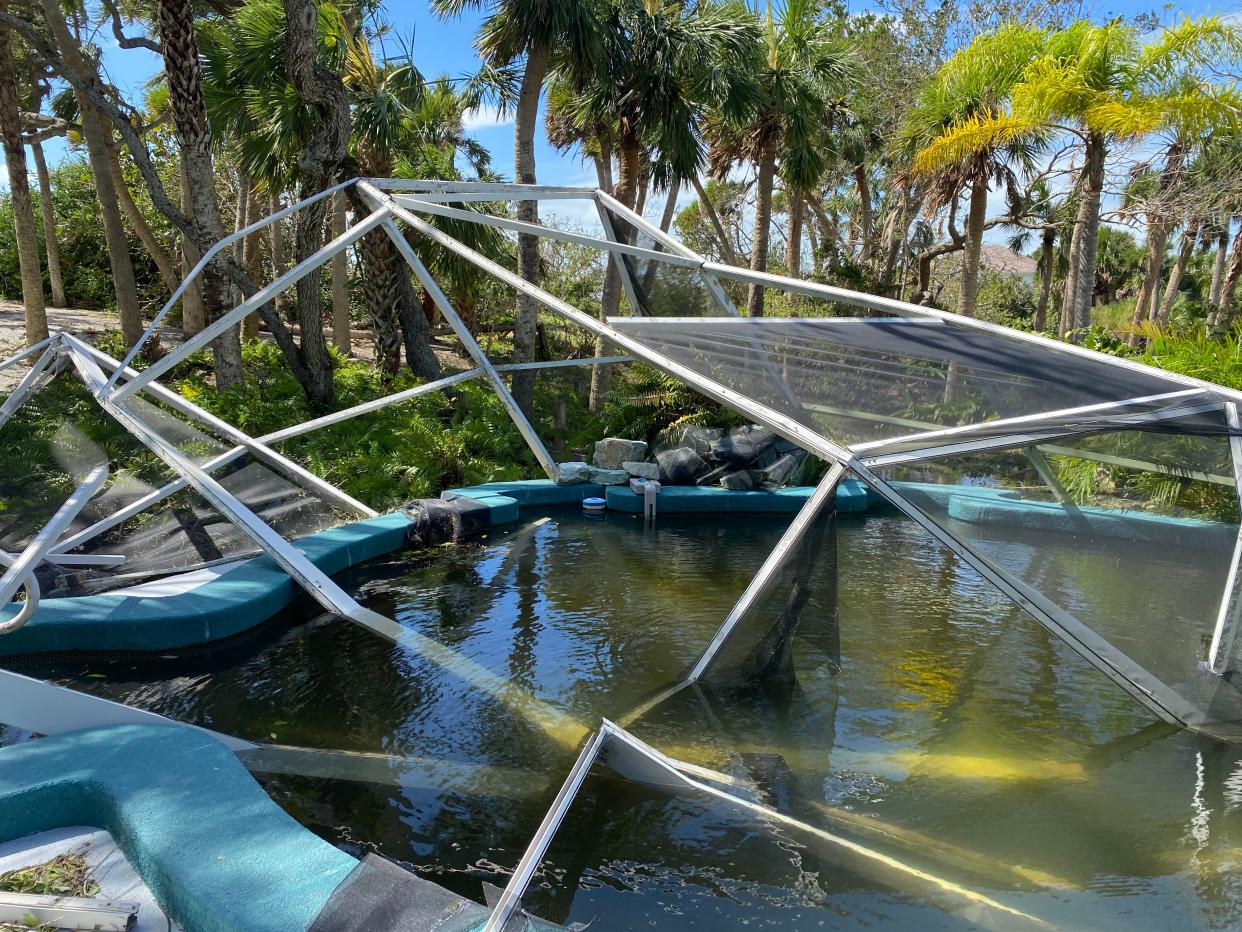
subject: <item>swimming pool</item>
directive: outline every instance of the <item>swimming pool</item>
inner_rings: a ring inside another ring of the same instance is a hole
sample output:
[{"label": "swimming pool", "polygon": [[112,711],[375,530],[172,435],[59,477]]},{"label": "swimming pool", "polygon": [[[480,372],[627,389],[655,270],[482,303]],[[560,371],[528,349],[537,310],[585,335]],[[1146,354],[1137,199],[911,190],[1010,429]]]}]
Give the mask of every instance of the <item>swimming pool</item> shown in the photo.
[{"label": "swimming pool", "polygon": [[[913,523],[893,515],[838,518],[836,582],[841,668],[835,675],[825,586],[814,587],[793,647],[794,686],[783,690],[718,686],[684,691],[626,726],[639,738],[671,756],[730,776],[737,791],[830,833],[831,839],[809,837],[710,798],[629,783],[597,764],[557,835],[524,904],[539,917],[596,929],[780,927],[923,928],[1232,928],[1242,921],[1242,890],[1235,876],[1241,854],[1242,750],[1160,724]],[[479,901],[486,883],[503,886],[578,753],[574,734],[623,717],[651,693],[684,675],[789,522],[763,515],[662,515],[654,529],[628,514],[593,521],[574,510],[552,510],[465,544],[390,554],[337,577],[359,601],[519,686],[530,702],[489,695],[444,666],[300,604],[248,635],[201,650],[89,659],[42,657],[11,660],[11,668],[259,742],[357,752],[358,765],[336,774],[266,776],[267,791],[302,824],[354,854],[373,849]],[[1063,586],[1108,587],[1118,616],[1155,590],[1203,611],[1218,597],[1149,547],[1125,553],[1124,579],[1140,572],[1149,585],[1129,597],[1118,567],[1032,533],[1026,542]],[[529,714],[531,701],[553,711],[561,728],[548,728]]]}]

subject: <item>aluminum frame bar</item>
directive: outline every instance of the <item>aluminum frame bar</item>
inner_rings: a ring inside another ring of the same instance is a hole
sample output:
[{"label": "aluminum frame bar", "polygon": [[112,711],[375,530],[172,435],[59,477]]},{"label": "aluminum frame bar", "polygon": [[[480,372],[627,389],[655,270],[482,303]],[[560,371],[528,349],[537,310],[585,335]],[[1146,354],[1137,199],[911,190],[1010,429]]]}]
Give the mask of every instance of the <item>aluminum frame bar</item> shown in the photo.
[{"label": "aluminum frame bar", "polygon": [[[115,401],[121,401],[173,368],[194,352],[207,345],[231,327],[312,272],[382,223],[387,216],[387,210],[379,209],[353,226],[267,285],[257,290],[247,299],[183,342],[179,347],[124,383],[114,387],[111,393]],[[126,361],[132,361],[132,350]]]},{"label": "aluminum frame bar", "polygon": [[[375,517],[379,513],[268,446],[263,440],[253,438],[233,425],[214,415],[158,382],[152,382],[142,388],[173,409],[215,431],[254,456],[259,461],[284,474],[294,482],[335,503],[344,510],[353,511],[368,517]],[[101,365],[109,367],[119,366],[118,362],[90,345],[67,334],[64,338],[79,351],[92,357]]]},{"label": "aluminum frame bar", "polygon": [[466,350],[487,379],[548,478],[556,478],[558,471],[557,464],[493,365],[453,307],[443,291],[393,222],[390,216],[384,225],[385,231],[443,315]]},{"label": "aluminum frame bar", "polygon": [[[131,364],[144,344],[155,331],[159,324],[190,286],[195,279],[216,255],[233,243],[312,204],[356,183],[357,178],[351,178],[279,210],[268,216],[223,238],[207,250],[187,275],[123,359],[123,367]],[[116,384],[116,374],[107,383],[110,390]]]},{"label": "aluminum frame bar", "polygon": [[706,258],[690,249],[678,240],[648,221],[634,210],[628,208],[602,189],[597,189],[595,193],[597,204],[619,214],[632,225],[644,232],[676,254],[697,260],[699,264],[698,268],[706,286],[716,301],[728,316],[740,316],[740,313],[721,285],[718,279],[703,268]]},{"label": "aluminum frame bar", "polygon": [[1051,426],[1019,433],[988,437],[900,452],[858,457],[858,461],[877,468],[936,459],[963,454],[1037,444],[1044,441],[1074,437],[1097,432],[1100,428],[1122,430],[1143,424],[1157,423],[1220,410],[1223,402],[1213,401],[1168,409],[1110,418],[1098,427],[1086,422],[1069,427]]},{"label": "aluminum frame bar", "polygon": [[[107,480],[109,472],[106,462],[93,467],[53,516],[35,536],[0,577],[0,605],[8,605],[16,593],[31,577],[34,570],[70,523]],[[24,610],[17,617],[6,622],[0,622],[0,636],[21,628],[34,612]]]},{"label": "aluminum frame bar", "polygon": [[1095,414],[1141,404],[1147,404],[1204,393],[1195,389],[1186,389],[1178,391],[1137,397],[1119,401],[1107,402],[999,419],[973,424],[937,429],[903,437],[871,441],[850,445],[850,449],[856,454],[878,455],[885,452],[886,447],[902,444],[962,436],[981,431],[991,431],[997,428],[1020,425],[1025,426],[1086,414]]},{"label": "aluminum frame bar", "polygon": [[52,344],[47,346],[0,406],[0,428],[4,425],[11,417],[40,387],[42,374],[58,357],[58,344]]},{"label": "aluminum frame bar", "polygon": [[990,582],[1012,601],[1069,645],[1092,665],[1160,719],[1182,727],[1198,727],[1203,717],[1197,708],[1140,665],[1055,603],[979,553],[966,543],[950,534],[888,483],[870,470],[865,464],[856,460],[847,464],[848,468]]},{"label": "aluminum frame bar", "polygon": [[490,194],[501,195],[493,200],[533,200],[563,198],[591,198],[595,189],[588,187],[560,186],[498,182],[461,181],[417,179],[359,177],[352,181],[362,182],[383,191],[444,193],[449,194]]},{"label": "aluminum frame bar", "polygon": [[[557,298],[434,227],[404,208],[394,205],[392,213],[424,235],[474,263],[512,287],[534,298],[572,322],[620,347],[630,354],[685,382],[713,399],[751,416],[784,437],[826,459],[835,461],[849,458],[848,451],[791,419],[712,380],[708,379]],[[365,190],[368,184],[360,181],[360,186]]]},{"label": "aluminum frame bar", "polygon": [[[475,368],[429,383],[310,420],[255,438],[256,443],[273,444],[377,410],[464,382],[481,375],[481,370]],[[60,555],[81,545],[189,486],[188,480],[177,478],[57,544],[53,549],[53,555]],[[247,452],[247,448],[239,445],[202,464],[199,468],[209,474],[241,457]]]},{"label": "aluminum frame bar", "polygon": [[53,342],[58,340],[58,332],[54,332],[46,338],[30,346],[26,347],[9,357],[0,362],[0,371],[4,371],[24,359],[43,349]]},{"label": "aluminum frame bar", "polygon": [[[642,316],[643,305],[639,302],[638,293],[628,265],[619,254],[610,251],[608,261],[614,268],[625,293],[630,312],[629,316],[633,317]],[[606,238],[615,243],[619,243],[619,235],[608,213],[597,199],[594,203]]]},{"label": "aluminum frame bar", "polygon": [[686,268],[697,268],[696,260],[667,254],[611,240],[559,230],[555,228],[482,213],[454,208],[404,195],[390,195],[395,204],[432,215],[464,220],[477,224],[601,249],[610,253],[619,253],[645,259],[656,259]]},{"label": "aluminum frame bar", "polygon": [[[1239,627],[1242,623],[1242,529],[1240,525],[1232,554],[1225,590],[1223,594],[1208,651],[1208,667],[1214,673],[1222,675],[1231,669]],[[1242,423],[1237,405],[1231,401],[1224,404],[1225,419],[1230,431],[1229,439],[1240,517],[1242,519]]]}]

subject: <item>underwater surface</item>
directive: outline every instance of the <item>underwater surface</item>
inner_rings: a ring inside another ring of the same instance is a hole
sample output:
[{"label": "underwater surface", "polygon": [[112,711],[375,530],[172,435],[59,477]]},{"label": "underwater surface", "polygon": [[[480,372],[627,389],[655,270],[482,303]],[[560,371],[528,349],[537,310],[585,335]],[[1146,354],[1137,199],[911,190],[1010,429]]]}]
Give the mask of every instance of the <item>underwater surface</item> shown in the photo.
[{"label": "underwater surface", "polygon": [[[838,520],[762,601],[765,607],[791,605],[790,587],[800,587],[799,621],[782,674],[761,684],[745,675],[749,645],[768,631],[772,610],[740,624],[726,669],[627,721],[644,700],[685,675],[789,522],[761,516],[665,516],[652,528],[615,512],[602,521],[564,510],[470,543],[389,555],[341,577],[361,602],[453,651],[414,653],[302,604],[248,636],[212,648],[177,654],[6,660],[12,668],[258,742],[350,753],[316,755],[261,778],[271,795],[301,823],[353,853],[376,851],[482,901],[485,883],[503,887],[588,735],[606,716],[671,757],[723,774],[731,791],[798,820],[772,820],[708,795],[633,784],[597,762],[576,799],[524,901],[528,911],[555,922],[589,924],[591,930],[777,928],[1012,929],[1231,929],[1242,923],[1242,749],[1158,724],[1138,705],[911,522],[885,514]],[[1030,541],[1005,540],[1006,548],[1029,547],[1055,585],[1105,598],[1115,618],[1151,616],[1154,599],[1212,618],[1220,595],[1213,567],[1199,581],[1183,562],[1164,563],[1158,548],[1130,547],[1104,559],[1032,534]]]}]

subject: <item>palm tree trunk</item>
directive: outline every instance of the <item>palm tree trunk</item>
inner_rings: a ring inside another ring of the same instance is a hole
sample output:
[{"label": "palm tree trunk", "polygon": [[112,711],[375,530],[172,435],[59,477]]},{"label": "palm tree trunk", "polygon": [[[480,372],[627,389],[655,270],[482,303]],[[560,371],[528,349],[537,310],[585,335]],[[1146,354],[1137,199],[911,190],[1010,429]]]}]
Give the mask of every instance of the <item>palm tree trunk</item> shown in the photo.
[{"label": "palm tree trunk", "polygon": [[805,208],[805,202],[800,193],[791,191],[787,194],[789,205],[789,226],[786,244],[785,266],[789,275],[796,278],[801,278],[801,258],[803,223]]},{"label": "palm tree trunk", "polygon": [[1095,132],[1089,132],[1086,139],[1082,194],[1076,230],[1081,236],[1074,265],[1071,310],[1072,329],[1087,328],[1091,322],[1091,313],[1096,277],[1101,198],[1104,179],[1106,148],[1105,137]]},{"label": "palm tree trunk", "polygon": [[1156,315],[1156,322],[1162,326],[1167,324],[1173,305],[1175,304],[1180,284],[1198,241],[1200,225],[1194,221],[1189,221],[1183,236],[1183,240],[1174,266],[1172,270]]},{"label": "palm tree trunk", "polygon": [[431,323],[410,280],[410,270],[407,264],[394,258],[392,262],[393,271],[398,283],[398,295],[397,314],[403,339],[407,364],[414,374],[428,381],[440,378],[442,374],[441,366],[431,346]]},{"label": "palm tree trunk", "polygon": [[1216,242],[1211,283],[1209,295],[1209,303],[1213,309],[1213,314],[1219,314],[1222,302],[1223,285],[1228,262],[1230,215],[1225,212],[1216,230]]},{"label": "palm tree trunk", "polygon": [[696,175],[692,176],[691,181],[697,195],[700,208],[706,215],[717,238],[723,260],[726,264],[737,265],[738,261],[736,253],[733,249],[726,231],[713,203],[708,195],[700,178]]},{"label": "palm tree trunk", "polygon": [[[243,267],[251,281],[257,283],[262,280],[262,232],[256,231],[243,238],[241,260]],[[258,190],[251,187],[247,202],[247,213],[242,224],[247,227],[259,221],[263,211],[263,203]],[[247,316],[242,323],[242,340],[252,341],[258,338],[260,317],[257,312]],[[245,184],[252,185],[251,180],[248,175],[243,175]]]},{"label": "palm tree trunk", "polygon": [[[538,109],[541,91],[548,65],[548,49],[537,43],[528,52],[515,113],[514,162],[515,181],[520,184],[536,184],[534,138],[538,120]],[[514,325],[514,362],[535,361],[538,348],[538,302],[519,291],[516,302]],[[526,281],[536,285],[539,280],[539,246],[537,236],[519,233],[517,248],[517,272]],[[512,395],[522,409],[529,414],[533,406],[535,371],[515,371],[511,383]],[[516,208],[517,220],[529,223],[538,223],[538,201],[519,201]]]},{"label": "palm tree trunk", "polygon": [[[676,213],[676,203],[680,188],[679,182],[675,182],[670,185],[665,202],[659,225],[661,231],[667,233],[670,229]],[[660,267],[659,263],[655,261],[649,261],[644,271],[641,282],[641,286],[644,293],[649,293],[653,282]]]},{"label": "palm tree trunk", "polygon": [[[348,255],[344,250],[332,258],[331,270],[332,292],[332,332],[333,342],[337,349],[345,355],[349,355],[351,349],[348,283]],[[334,239],[345,233],[346,225],[346,197],[341,191],[332,196],[331,235]]]},{"label": "palm tree trunk", "polygon": [[[769,248],[773,185],[777,150],[776,139],[769,134],[761,144],[758,162],[757,194],[750,270],[757,272],[766,272]],[[762,316],[764,308],[764,286],[752,282],[749,290],[747,302],[747,315],[754,317]]]},{"label": "palm tree trunk", "polygon": [[31,148],[40,190],[40,202],[45,250],[53,306],[62,307],[68,306],[64,285],[58,245],[50,176],[41,143],[36,141],[31,144]]},{"label": "palm tree trunk", "polygon": [[[191,283],[182,296],[182,326],[187,337],[201,332],[206,323],[206,313],[202,293],[202,282],[200,276]],[[181,247],[183,277],[187,276],[201,258],[201,252],[191,238],[183,236]],[[180,190],[180,208],[188,217],[191,211],[188,184],[183,165],[179,165],[178,170]]]},{"label": "palm tree trunk", "polygon": [[975,317],[981,261],[982,240],[987,209],[988,185],[982,178],[976,178],[971,187],[962,261],[962,272],[959,292],[958,313],[966,317]]},{"label": "palm tree trunk", "polygon": [[371,317],[371,326],[376,362],[387,382],[399,372],[401,359],[401,342],[398,323],[399,282],[394,272],[391,253],[391,242],[384,230],[373,230],[361,239],[361,251],[365,272],[362,281],[365,302]]},{"label": "palm tree trunk", "polygon": [[874,222],[871,190],[865,164],[859,163],[853,169],[856,188],[860,204],[859,217],[860,263],[865,265],[870,261],[872,250],[872,239]]},{"label": "palm tree trunk", "polygon": [[[270,253],[272,268],[272,281],[288,270],[288,253],[284,219],[272,223],[268,225]],[[293,323],[295,319],[294,299],[287,289],[276,296],[274,302],[278,315],[286,322]],[[269,206],[269,213],[276,213],[281,207],[279,195],[273,192]]]},{"label": "palm tree trunk", "polygon": [[1242,276],[1242,225],[1234,238],[1231,250],[1231,261],[1221,290],[1221,312],[1218,322],[1218,326],[1233,326],[1236,321],[1238,308],[1237,288],[1239,280]]},{"label": "palm tree trunk", "polygon": [[15,64],[12,51],[10,31],[4,27],[0,31],[0,130],[8,173],[22,288],[27,345],[33,345],[48,337],[48,331],[33,205],[30,194],[25,153],[21,137],[21,118]]},{"label": "palm tree trunk", "polygon": [[[189,0],[156,0],[156,17],[169,93],[169,104],[188,188],[192,220],[197,230],[199,242],[216,242],[224,237],[215,184],[210,131],[202,89],[202,68],[193,27],[193,17]],[[212,342],[216,387],[222,389],[240,383],[243,377],[238,326],[232,326]],[[232,284],[221,262],[212,260],[203,270],[203,294],[208,322],[214,321],[229,310]]]},{"label": "palm tree trunk", "polygon": [[1055,226],[1048,225],[1044,227],[1042,235],[1041,252],[1041,289],[1033,321],[1033,327],[1035,331],[1040,332],[1046,328],[1047,318],[1047,311],[1049,306],[1056,262],[1056,258],[1054,253],[1057,231]]},{"label": "palm tree trunk", "polygon": [[1141,340],[1137,328],[1143,321],[1154,317],[1154,297],[1157,293],[1160,273],[1167,244],[1168,225],[1157,215],[1149,214],[1147,244],[1143,282],[1137,297],[1133,318],[1133,328],[1128,340],[1130,346],[1138,346]]},{"label": "palm tree trunk", "polygon": [[118,202],[127,224],[141,242],[156,265],[161,280],[170,294],[179,286],[181,279],[175,261],[164,248],[152,230],[136,204],[125,180],[116,143],[110,128],[105,126],[105,136],[108,142],[109,162],[108,167]]},{"label": "palm tree trunk", "polygon": [[[143,327],[132,263],[118,201],[108,165],[109,154],[101,118],[85,94],[75,88],[74,93],[78,106],[83,137],[99,204],[123,339],[127,347],[132,347],[142,335]],[[58,0],[40,0],[45,22],[67,67],[98,82],[97,67],[87,64],[77,40],[70,34],[67,20]]]}]

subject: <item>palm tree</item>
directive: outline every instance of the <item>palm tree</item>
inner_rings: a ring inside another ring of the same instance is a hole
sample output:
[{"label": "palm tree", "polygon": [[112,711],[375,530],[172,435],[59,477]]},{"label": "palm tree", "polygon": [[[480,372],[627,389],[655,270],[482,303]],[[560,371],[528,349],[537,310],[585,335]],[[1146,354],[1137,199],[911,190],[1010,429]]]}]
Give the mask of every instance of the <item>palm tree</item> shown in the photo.
[{"label": "palm tree", "polygon": [[1065,220],[1064,213],[1065,201],[1057,202],[1047,181],[1039,180],[1024,193],[1021,203],[1012,210],[1018,229],[1009,241],[1009,248],[1016,253],[1025,252],[1035,231],[1039,233],[1040,244],[1035,255],[1040,282],[1040,288],[1035,311],[1032,318],[1032,329],[1038,332],[1046,329],[1053,284],[1062,253],[1058,246],[1058,239]]},{"label": "palm tree", "polygon": [[21,280],[27,345],[32,345],[46,338],[48,333],[36,230],[27,172],[25,152],[21,136],[21,118],[17,80],[17,71],[12,50],[10,30],[0,27],[0,139],[3,143],[10,188]]},{"label": "palm tree", "polygon": [[1137,28],[1115,21],[1099,25],[1082,20],[1049,36],[1042,55],[1033,62],[1013,92],[1013,112],[1024,125],[1072,130],[1082,141],[1083,162],[1079,175],[1079,212],[1074,226],[1062,313],[1061,332],[1088,326],[1095,285],[1096,256],[1106,159],[1112,140],[1134,139],[1162,129],[1201,134],[1221,125],[1236,125],[1242,95],[1209,79],[1210,64],[1224,50],[1238,48],[1238,31],[1217,16],[1183,20],[1143,47]]},{"label": "palm tree", "polygon": [[[76,101],[93,180],[100,206],[100,214],[108,251],[111,274],[123,339],[130,346],[135,345],[144,331],[133,267],[117,195],[108,165],[111,127],[80,90],[75,87],[73,95]],[[69,29],[70,20],[57,0],[40,0],[44,26],[59,55],[69,69],[99,84],[98,69],[94,63],[88,63],[77,38]]]},{"label": "palm tree", "polygon": [[1013,162],[1028,166],[1041,134],[1017,125],[1005,109],[1010,93],[1045,39],[1040,31],[1024,26],[1010,26],[981,37],[946,62],[923,91],[910,114],[905,132],[905,146],[914,150],[910,174],[929,183],[929,207],[934,211],[958,200],[963,190],[970,189],[957,311],[964,316],[974,317],[989,185],[998,179],[1009,189],[1014,188]]},{"label": "palm tree", "polygon": [[[433,7],[441,16],[456,17],[469,8],[488,7],[489,13],[476,38],[476,46],[487,65],[500,68],[525,60],[515,111],[514,148],[514,181],[520,184],[536,184],[534,141],[542,86],[552,65],[559,60],[575,69],[590,66],[599,54],[599,33],[603,18],[596,2],[587,0],[434,0]],[[537,352],[537,302],[518,292],[514,325],[514,361],[522,362],[535,360]],[[518,236],[517,261],[518,273],[528,282],[537,283],[539,274],[538,240],[534,235],[522,234]],[[530,409],[533,398],[534,372],[515,372],[512,381],[512,394],[524,411]],[[538,223],[538,202],[522,201],[517,204],[517,220]]]},{"label": "palm tree", "polygon": [[[715,176],[722,179],[731,164],[741,159],[755,163],[757,172],[755,217],[749,268],[759,272],[767,271],[774,179],[778,171],[792,189],[802,192],[812,189],[823,173],[827,157],[825,137],[831,127],[840,121],[840,101],[852,72],[852,58],[818,18],[819,5],[812,0],[788,0],[777,19],[770,4],[760,35],[759,58],[754,75],[754,104],[741,119],[724,113],[713,125],[712,169]],[[755,317],[763,314],[764,288],[752,283],[748,294],[747,313]]]}]

